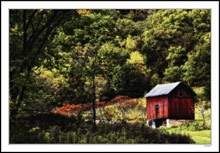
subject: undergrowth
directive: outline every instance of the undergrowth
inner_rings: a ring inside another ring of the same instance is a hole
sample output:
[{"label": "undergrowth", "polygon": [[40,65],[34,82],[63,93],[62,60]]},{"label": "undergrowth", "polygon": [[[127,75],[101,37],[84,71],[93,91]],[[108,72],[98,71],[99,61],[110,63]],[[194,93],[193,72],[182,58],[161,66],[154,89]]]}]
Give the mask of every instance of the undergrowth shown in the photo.
[{"label": "undergrowth", "polygon": [[[10,144],[19,143],[37,144],[46,143],[50,144],[55,143],[70,144],[68,143],[81,144],[142,144],[147,144],[151,143],[156,144],[163,144],[170,143],[168,144],[185,143],[195,143],[190,137],[186,135],[176,134],[171,134],[155,129],[148,127],[144,124],[136,123],[132,124],[128,123],[124,123],[108,124],[110,123],[97,124],[97,130],[95,131],[92,130],[92,124],[88,124],[81,119],[80,124],[76,124],[78,119],[74,118],[61,118],[63,119],[58,121],[64,124],[54,124],[58,122],[54,117],[54,121],[50,120],[50,126],[48,126],[47,119],[44,121],[45,117],[35,117],[37,116],[24,119],[19,119],[10,126]],[[30,121],[35,122],[35,124],[31,123],[30,125]],[[54,114],[49,118],[52,119]],[[45,116],[49,117],[50,115]]]}]

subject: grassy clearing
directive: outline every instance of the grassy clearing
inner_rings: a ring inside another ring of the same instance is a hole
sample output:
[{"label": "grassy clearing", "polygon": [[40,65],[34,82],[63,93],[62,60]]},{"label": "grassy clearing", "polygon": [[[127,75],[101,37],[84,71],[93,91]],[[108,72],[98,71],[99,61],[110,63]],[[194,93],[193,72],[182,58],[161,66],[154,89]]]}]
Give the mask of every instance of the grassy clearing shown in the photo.
[{"label": "grassy clearing", "polygon": [[209,130],[205,130],[201,131],[189,131],[189,136],[191,136],[191,137],[196,143],[201,144],[211,144],[211,131]]},{"label": "grassy clearing", "polygon": [[197,144],[211,144],[211,130],[206,130],[196,131],[192,131],[185,129],[184,130],[180,128],[176,127],[173,127],[169,128],[158,128],[169,133],[170,134],[174,133],[177,134],[187,135],[191,137],[195,142]]}]

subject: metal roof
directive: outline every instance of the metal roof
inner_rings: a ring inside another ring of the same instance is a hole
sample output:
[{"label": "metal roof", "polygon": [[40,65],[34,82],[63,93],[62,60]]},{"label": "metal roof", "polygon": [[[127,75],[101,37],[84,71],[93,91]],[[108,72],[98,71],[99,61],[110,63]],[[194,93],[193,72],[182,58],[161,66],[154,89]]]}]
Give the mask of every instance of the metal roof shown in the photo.
[{"label": "metal roof", "polygon": [[152,90],[145,95],[145,97],[153,97],[158,96],[167,95],[181,83],[181,81],[178,82],[166,84],[159,84],[155,86]]}]

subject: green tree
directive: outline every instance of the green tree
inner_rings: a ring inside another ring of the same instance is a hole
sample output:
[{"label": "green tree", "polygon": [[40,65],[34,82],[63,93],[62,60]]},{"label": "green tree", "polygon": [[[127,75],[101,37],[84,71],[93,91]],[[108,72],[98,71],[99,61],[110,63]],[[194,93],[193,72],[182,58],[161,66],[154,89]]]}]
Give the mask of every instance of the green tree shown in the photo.
[{"label": "green tree", "polygon": [[132,97],[142,97],[144,94],[144,92],[147,88],[147,82],[146,77],[130,64],[123,64],[125,65],[115,67],[114,72],[113,78],[111,84],[117,95],[124,95]]},{"label": "green tree", "polygon": [[153,14],[148,16],[143,34],[144,44],[141,51],[146,57],[146,64],[151,70],[151,76],[157,73],[159,78],[165,81],[172,81],[183,80],[194,86],[202,86],[207,84],[210,79],[210,34],[210,22],[211,14],[210,10],[206,9],[195,9],[191,10],[175,9],[169,9],[165,10],[156,10]]},{"label": "green tree", "polygon": [[62,10],[10,10],[9,15],[10,29],[9,34],[10,38],[9,42],[10,54],[10,98],[12,109],[11,111],[15,116],[18,112],[18,110],[26,96],[28,92],[31,87],[29,83],[32,73],[32,69],[37,66],[38,67],[44,62],[50,59],[56,52],[51,51],[48,42],[52,40],[58,26],[63,23],[68,16],[68,14],[73,12]]},{"label": "green tree", "polygon": [[126,60],[129,56],[129,52],[128,52],[122,48],[117,47],[113,44],[111,43],[107,43],[103,45],[102,45],[98,52],[97,57],[97,61],[99,64],[99,68],[98,75],[102,76],[106,81],[106,89],[101,96],[105,97],[106,100],[110,100],[110,99],[114,98],[115,94],[113,89],[112,89],[110,85],[113,75],[114,68],[119,65],[123,65],[126,61]]},{"label": "green tree", "polygon": [[211,78],[211,45],[210,18],[211,14],[210,10],[192,10],[192,14],[191,15],[193,19],[194,17],[193,23],[193,27],[195,32],[195,36],[197,40],[197,42],[194,47],[192,51],[187,54],[188,60],[184,65],[185,74],[184,75],[184,79],[189,83],[193,85],[201,86],[205,85],[209,86],[209,82]]},{"label": "green tree", "polygon": [[182,70],[183,65],[187,59],[187,57],[185,53],[185,49],[180,46],[176,47],[171,46],[168,50],[169,52],[168,57],[167,55],[166,59],[168,63],[168,67],[165,70],[164,74],[164,78],[163,79],[167,81],[174,82],[178,80],[182,80],[183,74],[183,70]]},{"label": "green tree", "polygon": [[152,73],[158,73],[159,77],[162,78],[164,77],[164,71],[167,67],[169,63],[165,60],[169,53],[169,48],[173,46],[174,47],[183,46],[181,47],[185,49],[185,53],[187,53],[192,50],[193,46],[195,42],[193,35],[192,19],[190,16],[190,10],[175,9],[170,9],[168,10],[159,10],[154,13],[155,14],[150,15],[146,22],[146,30],[143,34],[145,43],[142,50],[143,53],[146,53],[147,58],[146,62],[150,65],[147,65],[152,69]]}]

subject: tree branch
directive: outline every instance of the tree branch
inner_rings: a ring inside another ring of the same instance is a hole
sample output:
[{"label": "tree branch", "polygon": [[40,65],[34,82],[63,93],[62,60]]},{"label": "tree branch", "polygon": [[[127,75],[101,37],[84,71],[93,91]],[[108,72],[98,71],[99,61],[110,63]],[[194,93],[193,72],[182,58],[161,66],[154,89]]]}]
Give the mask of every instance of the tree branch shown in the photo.
[{"label": "tree branch", "polygon": [[27,41],[27,33],[26,20],[26,10],[23,10],[23,52],[25,53]]},{"label": "tree branch", "polygon": [[39,54],[44,45],[45,44],[48,37],[51,33],[60,23],[63,19],[63,16],[58,20],[57,21],[53,26],[47,28],[46,33],[42,42],[36,53],[36,55]]},{"label": "tree branch", "polygon": [[[33,23],[31,22],[34,16],[36,14],[37,10],[33,10],[35,11],[31,14],[27,23],[27,27],[26,25],[27,29],[28,29],[28,28],[30,24],[30,22],[33,26]],[[33,30],[33,32],[34,32],[34,31]]]},{"label": "tree branch", "polygon": [[28,49],[29,50],[30,50],[36,41],[37,39],[40,35],[40,33],[41,35],[43,31],[52,24],[53,24],[53,19],[55,18],[56,14],[55,12],[52,17],[51,17],[47,23],[45,23],[45,24],[42,28],[38,30],[39,31],[35,33],[37,34],[33,33],[29,40],[30,41],[31,41],[29,46]]}]

